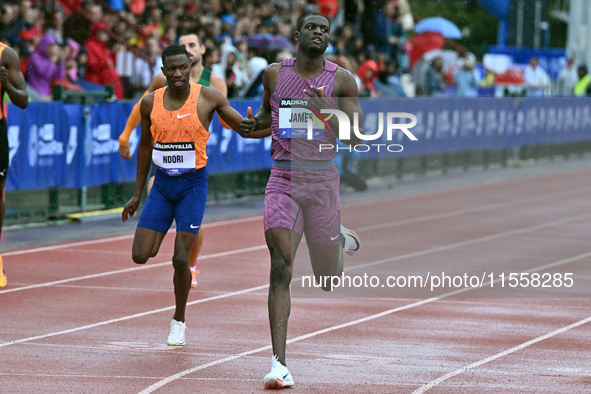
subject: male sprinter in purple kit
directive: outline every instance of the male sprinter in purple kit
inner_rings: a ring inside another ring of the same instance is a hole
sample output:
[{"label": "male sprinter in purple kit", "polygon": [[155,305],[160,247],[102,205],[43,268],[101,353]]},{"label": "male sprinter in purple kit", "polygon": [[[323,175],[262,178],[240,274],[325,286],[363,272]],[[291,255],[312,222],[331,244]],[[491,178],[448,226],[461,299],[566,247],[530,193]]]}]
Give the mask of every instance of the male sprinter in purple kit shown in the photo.
[{"label": "male sprinter in purple kit", "polygon": [[[315,277],[340,276],[343,271],[343,251],[353,255],[360,247],[359,236],[340,224],[339,176],[333,160],[338,127],[337,117],[330,115],[323,118],[324,130],[314,131],[314,139],[308,139],[306,132],[300,132],[307,127],[306,120],[310,113],[320,115],[320,109],[338,108],[353,120],[356,112],[360,117],[359,124],[363,125],[356,81],[351,73],[324,58],[329,42],[330,22],[321,13],[306,14],[299,20],[295,35],[298,46],[296,57],[268,66],[263,75],[264,92],[262,105],[253,118],[251,110],[242,123],[242,133],[272,128],[272,155],[274,162],[265,195],[264,223],[266,241],[271,257],[271,266],[268,304],[273,353],[271,370],[263,379],[264,388],[281,388],[293,386],[294,380],[285,365],[287,326],[291,305],[290,287],[296,251],[304,232]],[[360,142],[358,136],[342,142],[352,146]],[[324,286],[323,290],[331,290],[333,286]],[[303,107],[294,108],[294,103]]]}]

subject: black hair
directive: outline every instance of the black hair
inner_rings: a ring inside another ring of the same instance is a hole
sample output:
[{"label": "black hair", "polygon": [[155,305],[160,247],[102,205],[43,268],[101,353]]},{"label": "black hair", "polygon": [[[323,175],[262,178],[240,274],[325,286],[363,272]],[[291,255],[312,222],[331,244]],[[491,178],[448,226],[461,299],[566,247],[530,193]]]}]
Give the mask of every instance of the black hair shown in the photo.
[{"label": "black hair", "polygon": [[296,31],[299,32],[300,32],[303,27],[306,18],[307,18],[311,16],[319,16],[325,19],[326,19],[330,26],[330,22],[327,17],[322,14],[318,12],[309,12],[311,13],[307,13],[300,18],[297,23]]},{"label": "black hair", "polygon": [[182,55],[186,55],[188,59],[190,59],[190,55],[189,54],[185,48],[179,45],[171,45],[164,49],[164,50],[162,54],[162,59],[163,65],[166,61],[166,58],[170,56]]}]

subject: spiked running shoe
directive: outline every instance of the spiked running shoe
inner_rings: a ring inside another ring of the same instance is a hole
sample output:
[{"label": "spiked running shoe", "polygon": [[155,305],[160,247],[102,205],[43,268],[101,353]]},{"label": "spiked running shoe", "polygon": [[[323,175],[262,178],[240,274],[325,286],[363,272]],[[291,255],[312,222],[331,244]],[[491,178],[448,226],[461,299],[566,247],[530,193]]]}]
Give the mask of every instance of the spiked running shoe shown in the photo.
[{"label": "spiked running shoe", "polygon": [[200,272],[200,270],[195,270],[191,269],[192,279],[191,283],[191,287],[196,288],[198,283],[197,278],[197,276]]},{"label": "spiked running shoe", "polygon": [[186,326],[184,322],[180,322],[172,319],[170,326],[170,333],[168,337],[167,344],[170,346],[183,346],[186,344],[185,339],[185,334]]},{"label": "spiked running shoe", "polygon": [[263,384],[265,389],[278,389],[292,387],[294,383],[292,376],[286,367],[281,364],[274,355],[272,359],[272,366],[270,372],[265,376],[263,380]]},{"label": "spiked running shoe", "polygon": [[344,252],[351,256],[355,255],[360,249],[360,239],[358,235],[353,231],[348,229],[341,224],[341,233],[345,239],[345,244],[343,248]]},{"label": "spiked running shoe", "polygon": [[3,268],[3,262],[1,254],[0,257],[0,288],[2,288],[6,286],[7,282],[7,277]]}]

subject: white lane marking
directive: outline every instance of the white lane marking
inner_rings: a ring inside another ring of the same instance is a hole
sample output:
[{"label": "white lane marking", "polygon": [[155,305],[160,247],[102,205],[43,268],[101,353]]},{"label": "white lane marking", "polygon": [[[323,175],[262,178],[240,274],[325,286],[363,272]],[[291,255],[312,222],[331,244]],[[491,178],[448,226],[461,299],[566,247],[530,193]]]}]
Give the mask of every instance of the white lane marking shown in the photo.
[{"label": "white lane marking", "polygon": [[[553,193],[506,202],[489,204],[478,207],[469,208],[438,214],[428,215],[416,218],[401,220],[383,224],[363,227],[355,230],[359,231],[374,230],[422,222],[444,218],[448,218],[453,216],[499,208],[504,208],[509,206],[541,200],[549,198],[559,197],[583,191],[588,188],[581,188],[557,193]],[[151,264],[150,265],[100,273],[77,277],[51,282],[43,283],[17,288],[11,288],[0,291],[1,294],[66,283],[116,274],[157,267],[170,264],[170,262]],[[71,247],[87,245],[106,242],[116,241],[133,237],[133,235],[126,235],[117,237],[94,240],[76,242],[33,249],[3,253],[4,257],[17,254],[23,254],[49,250],[61,249],[65,247]],[[412,257],[430,253],[441,250],[447,250],[448,246],[442,246],[442,247],[396,257],[355,267],[359,268],[379,264],[399,259]],[[254,220],[259,220],[260,216],[248,218],[238,219],[235,221],[217,222],[213,224],[221,223],[232,224]],[[255,250],[266,249],[266,245],[238,250],[236,253],[246,252]],[[234,252],[223,252],[210,255],[205,255],[201,258],[221,257]],[[461,246],[460,244],[468,245],[475,242],[481,242],[481,238],[457,244],[452,244],[451,247]]]},{"label": "white lane marking", "polygon": [[[0,347],[65,334],[117,322],[175,309],[173,305],[155,310],[100,322],[71,329],[8,342],[0,344]],[[570,218],[563,219],[521,229],[514,230],[474,240],[452,244],[455,247],[475,243],[479,240],[499,239],[503,233],[505,236],[548,227],[552,225],[564,224],[570,221],[584,220],[590,214],[584,215],[578,215],[574,219]],[[235,295],[242,294],[266,288],[269,285],[263,285],[252,288],[207,298],[187,303],[187,306],[209,301],[225,298]],[[564,264],[574,261],[589,255],[589,253],[584,254],[576,257],[566,259],[561,262],[553,263],[543,267],[553,266]],[[379,264],[397,259],[397,257],[383,260],[351,267],[353,269]],[[473,290],[473,288],[466,288],[439,296],[433,300],[446,297],[468,291]],[[419,253],[431,253],[438,251],[445,250],[445,247],[437,247],[426,251],[416,252]],[[257,246],[259,247],[247,248],[241,251],[248,250],[264,249],[266,246]],[[225,254],[235,254],[236,251],[217,253],[217,256]],[[75,279],[67,279],[62,281],[56,281],[61,283],[74,280]],[[1,292],[16,291],[19,289],[9,289]],[[542,267],[535,267],[530,271],[540,270]],[[39,287],[50,285],[48,284],[35,285]],[[302,278],[293,278],[296,282]],[[417,253],[412,253],[407,256],[413,256]],[[101,276],[105,273],[96,275],[96,276]],[[95,275],[90,275],[88,277],[94,277]],[[160,264],[170,264],[170,262]]]},{"label": "white lane marking", "polygon": [[[2,256],[9,256],[20,255],[56,250],[81,246],[92,245],[119,241],[133,238],[135,234],[127,234],[110,237],[80,241],[76,241],[53,245],[12,251],[2,252]],[[256,216],[252,216],[245,218],[225,220],[211,223],[203,224],[203,228],[212,228],[227,225],[231,225],[254,221],[262,220],[262,215],[258,215]]]},{"label": "white lane marking", "polygon": [[[285,342],[289,344],[334,331],[370,321],[395,313],[431,303],[435,301],[471,291],[478,288],[462,288],[439,296],[426,299],[409,304],[401,306],[372,315],[344,323],[329,327],[296,337]],[[272,349],[272,345],[268,345],[247,351],[194,367],[177,373],[161,380],[141,391],[140,394],[148,394],[175,380],[197,371],[213,366],[228,362],[242,357]],[[586,253],[532,269],[532,271],[567,264],[591,256],[591,252]],[[494,281],[496,284],[500,279]]]},{"label": "white lane marking", "polygon": [[[271,344],[220,359],[185,370],[170,376],[157,382],[143,390],[138,394],[148,394],[171,382],[191,373],[240,358],[268,350],[272,349]],[[408,309],[435,301],[438,298],[432,298],[420,301],[392,309],[376,314],[355,320],[316,331],[296,337],[286,341],[286,344],[290,344],[319,335],[372,320],[400,311]]]},{"label": "white lane marking", "polygon": [[354,229],[357,231],[373,231],[396,226],[406,225],[440,219],[444,219],[460,215],[487,211],[491,210],[516,206],[523,204],[543,201],[548,199],[573,195],[586,192],[589,188],[581,188],[552,193],[519,199],[487,204],[479,206],[471,207],[450,211],[413,218],[400,220],[394,222],[378,224]]},{"label": "white lane marking", "polygon": [[442,376],[422,386],[413,392],[413,394],[421,394],[447,380],[463,373],[481,366],[497,359],[518,351],[542,341],[563,333],[572,329],[591,322],[591,316],[569,325],[565,326],[543,335],[506,350],[481,360],[465,366]]},{"label": "white lane marking", "polygon": [[[499,207],[505,207],[513,205],[517,205],[527,202],[540,201],[549,198],[571,195],[583,192],[589,189],[589,187],[582,187],[559,192],[540,195],[517,200],[513,200],[507,203],[494,203],[476,207],[457,210],[440,214],[429,215],[409,220],[404,220],[398,221],[396,225],[408,224],[412,223],[441,218],[445,218],[466,213],[489,210]],[[60,244],[34,248],[3,252],[2,256],[10,256],[41,252],[81,246],[98,244],[129,239],[134,237],[134,234],[126,234],[117,236],[83,241],[77,241]],[[342,204],[342,208],[370,204],[382,203],[403,198],[414,198],[427,195],[432,195],[466,189],[474,188],[476,186],[466,186],[466,187],[454,189],[436,190],[382,198]],[[257,215],[236,219],[231,219],[202,224],[204,228],[210,228],[262,220],[262,215]],[[511,183],[509,180],[504,183]]]},{"label": "white lane marking", "polygon": [[[373,205],[381,203],[389,203],[394,200],[397,201],[402,201],[410,199],[443,195],[457,193],[461,193],[465,191],[477,190],[481,190],[483,186],[499,186],[503,184],[511,185],[515,183],[522,184],[524,180],[524,178],[516,178],[518,179],[504,180],[496,180],[479,184],[474,184],[456,187],[451,187],[443,189],[438,189],[412,192],[408,193],[391,196],[382,197],[378,197],[374,199],[349,202],[345,204],[348,207],[356,207],[368,205]],[[534,177],[526,177],[525,179],[535,181],[546,177],[550,177],[553,175],[541,175]],[[578,192],[589,188],[588,186],[574,189],[570,189]],[[578,172],[589,172],[586,170],[581,171],[575,171]]]},{"label": "white lane marking", "polygon": [[[124,321],[172,310],[174,310],[176,306],[170,306],[144,312],[112,319],[69,329],[16,340],[0,343],[0,348],[8,346],[57,336],[94,328],[110,324]],[[227,298],[268,288],[269,285],[261,285],[258,286],[206,298],[189,302],[186,304],[189,306],[216,300]]]},{"label": "white lane marking", "polygon": [[[556,226],[573,223],[585,220],[591,217],[591,213],[565,218],[549,222],[503,232],[468,240],[440,246],[396,256],[363,264],[347,267],[347,271],[356,269],[365,268],[389,262],[426,255],[437,252],[441,252],[451,250],[459,247],[468,246],[483,242],[491,241],[512,236],[549,228]],[[362,227],[359,231],[365,231]]]},{"label": "white lane marking", "polygon": [[[131,272],[165,266],[173,264],[171,261],[138,266],[130,268],[93,274],[54,281],[42,283],[16,288],[12,288],[0,290],[0,295],[8,293],[44,287],[63,284],[82,280],[91,279],[118,274]],[[200,259],[209,259],[228,256],[243,253],[267,249],[266,245],[258,245],[260,246],[251,247],[216,253],[200,256]]]}]

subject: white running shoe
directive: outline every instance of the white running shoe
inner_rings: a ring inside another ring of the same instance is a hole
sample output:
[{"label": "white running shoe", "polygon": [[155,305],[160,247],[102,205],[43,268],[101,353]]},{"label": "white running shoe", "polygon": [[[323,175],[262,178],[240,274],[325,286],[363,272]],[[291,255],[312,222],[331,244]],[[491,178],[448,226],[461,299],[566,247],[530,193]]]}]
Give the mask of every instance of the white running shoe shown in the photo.
[{"label": "white running shoe", "polygon": [[349,255],[353,256],[359,251],[360,247],[360,239],[358,235],[353,231],[348,229],[341,224],[341,233],[345,239],[345,244],[342,250]]},{"label": "white running shoe", "polygon": [[198,283],[197,278],[197,276],[200,272],[200,270],[193,269],[193,267],[191,267],[191,271],[192,277],[191,286],[192,288],[196,288]]},{"label": "white running shoe", "polygon": [[185,339],[185,334],[186,326],[184,322],[180,322],[172,319],[170,326],[170,333],[168,337],[167,344],[170,346],[183,346],[186,344]]},{"label": "white running shoe", "polygon": [[278,389],[292,387],[294,383],[292,376],[286,367],[281,364],[277,359],[275,355],[273,355],[272,360],[272,366],[270,372],[266,375],[263,380],[263,384],[265,389]]}]

